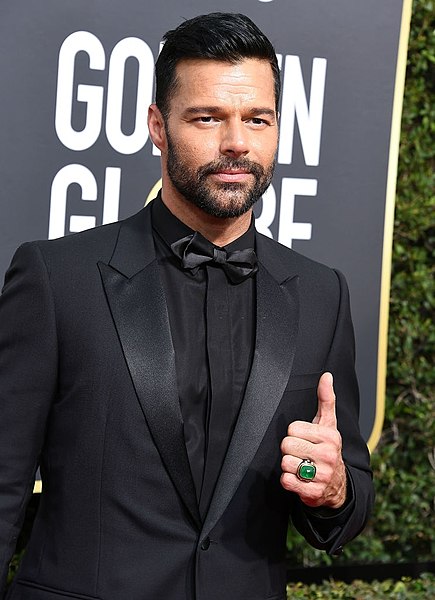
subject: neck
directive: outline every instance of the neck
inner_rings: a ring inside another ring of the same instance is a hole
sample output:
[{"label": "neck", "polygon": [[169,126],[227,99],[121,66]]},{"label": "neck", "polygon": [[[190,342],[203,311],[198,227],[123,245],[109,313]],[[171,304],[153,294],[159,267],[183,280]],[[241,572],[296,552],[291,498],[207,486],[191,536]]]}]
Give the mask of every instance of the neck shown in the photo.
[{"label": "neck", "polygon": [[252,216],[252,209],[246,213],[238,217],[230,218],[225,218],[215,217],[206,213],[201,209],[188,201],[185,198],[178,194],[165,193],[164,188],[162,191],[162,199],[167,208],[181,221],[191,229],[198,232],[215,245],[221,247],[230,243],[245,233],[248,229],[250,225]]}]

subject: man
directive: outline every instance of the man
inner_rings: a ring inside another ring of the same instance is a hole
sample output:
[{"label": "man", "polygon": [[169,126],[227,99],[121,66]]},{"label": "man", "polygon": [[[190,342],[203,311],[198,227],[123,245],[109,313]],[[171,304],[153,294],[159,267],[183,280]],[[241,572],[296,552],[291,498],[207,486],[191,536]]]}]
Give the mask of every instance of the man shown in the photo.
[{"label": "man", "polygon": [[38,462],[42,468],[43,492],[32,535],[19,573],[7,597],[11,600],[60,600],[66,598],[113,600],[276,600],[285,598],[285,552],[288,517],[311,544],[335,554],[364,527],[372,501],[372,488],[367,449],[358,432],[358,395],[354,369],[353,340],[347,289],[342,276],[254,232],[252,206],[271,183],[278,137],[279,72],[273,47],[253,23],[243,15],[214,14],[193,18],[169,33],[156,65],[156,103],[149,108],[149,133],[162,155],[162,192],[150,206],[125,221],[54,241],[25,244],[17,253],[8,272],[0,306],[1,431],[0,446],[1,468],[0,533],[3,580]]}]

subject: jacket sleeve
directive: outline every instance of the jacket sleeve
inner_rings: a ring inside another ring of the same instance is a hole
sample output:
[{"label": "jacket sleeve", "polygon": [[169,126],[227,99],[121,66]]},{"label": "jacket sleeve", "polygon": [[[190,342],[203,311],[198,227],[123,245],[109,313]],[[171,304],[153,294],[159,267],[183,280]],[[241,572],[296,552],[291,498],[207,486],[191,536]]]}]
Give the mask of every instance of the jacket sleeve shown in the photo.
[{"label": "jacket sleeve", "polygon": [[42,447],[47,418],[52,400],[55,394],[57,374],[57,343],[53,301],[47,270],[37,243],[27,243],[18,249],[6,274],[5,283],[0,300],[0,598],[5,587],[9,564],[24,516],[26,504],[31,495],[40,452]]},{"label": "jacket sleeve", "polygon": [[338,428],[342,437],[342,452],[347,474],[347,500],[343,508],[337,510],[311,509],[307,507],[296,496],[292,509],[292,520],[294,525],[310,544],[317,548],[325,550],[330,554],[340,554],[344,545],[358,535],[365,526],[373,505],[374,493],[368,449],[359,432],[359,394],[355,368],[355,355],[354,334],[350,311],[349,292],[344,276],[340,272],[336,271],[340,289],[340,298],[334,335],[324,369],[333,374]]}]

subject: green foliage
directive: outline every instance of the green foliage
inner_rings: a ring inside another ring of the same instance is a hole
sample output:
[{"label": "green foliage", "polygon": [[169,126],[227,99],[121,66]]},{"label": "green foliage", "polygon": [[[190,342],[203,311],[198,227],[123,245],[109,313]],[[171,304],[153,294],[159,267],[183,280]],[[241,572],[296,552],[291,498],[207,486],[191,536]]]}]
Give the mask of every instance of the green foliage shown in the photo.
[{"label": "green foliage", "polygon": [[288,584],[287,593],[288,600],[381,600],[385,599],[394,600],[411,600],[435,598],[435,576],[431,574],[423,574],[421,578],[413,580],[404,577],[399,581],[387,580],[380,582],[376,581],[372,582],[355,581],[350,584],[333,581],[324,582],[320,585],[314,584],[308,585],[300,583]]},{"label": "green foliage", "polygon": [[392,270],[387,381],[386,413],[382,438],[372,457],[377,498],[374,514],[364,533],[345,548],[342,556],[333,559],[308,547],[294,530],[289,532],[288,543],[290,557],[293,563],[307,565],[353,562],[433,561],[435,538],[434,503],[435,493],[435,411],[433,358],[435,333],[432,325],[434,302],[433,269],[434,159],[433,136],[435,132],[435,106],[434,99],[435,73],[434,2],[427,0],[415,0],[413,7],[403,110],[397,191]]}]

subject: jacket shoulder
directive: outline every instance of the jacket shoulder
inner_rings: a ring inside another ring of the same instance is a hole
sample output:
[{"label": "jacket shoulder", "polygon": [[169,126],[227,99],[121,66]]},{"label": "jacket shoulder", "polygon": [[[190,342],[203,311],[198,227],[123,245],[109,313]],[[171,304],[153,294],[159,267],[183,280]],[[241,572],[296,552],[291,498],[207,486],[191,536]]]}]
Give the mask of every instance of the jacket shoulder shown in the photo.
[{"label": "jacket shoulder", "polygon": [[59,261],[64,262],[87,260],[99,260],[105,262],[109,262],[121,231],[125,227],[130,230],[139,230],[143,228],[146,217],[146,208],[133,215],[119,221],[104,225],[99,226],[82,232],[71,234],[64,237],[51,240],[38,240],[27,245],[37,245],[47,264],[56,263]]},{"label": "jacket shoulder", "polygon": [[259,258],[276,273],[278,278],[283,280],[296,274],[302,281],[311,284],[323,282],[336,287],[338,282],[337,278],[343,277],[337,270],[326,265],[320,262],[307,257],[300,253],[283,245],[275,240],[257,232],[257,246],[260,250],[260,254]]}]

